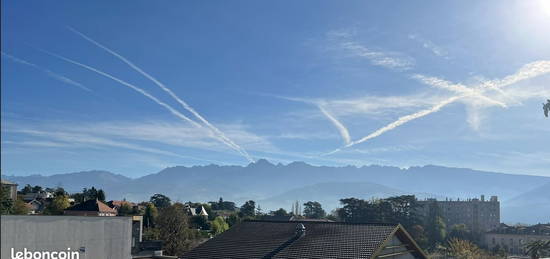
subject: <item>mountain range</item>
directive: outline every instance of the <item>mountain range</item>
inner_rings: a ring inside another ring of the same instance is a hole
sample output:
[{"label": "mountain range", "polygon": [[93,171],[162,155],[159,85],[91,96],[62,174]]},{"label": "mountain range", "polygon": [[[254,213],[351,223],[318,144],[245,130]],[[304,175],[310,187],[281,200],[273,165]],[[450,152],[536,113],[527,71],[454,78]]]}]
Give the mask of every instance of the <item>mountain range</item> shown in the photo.
[{"label": "mountain range", "polygon": [[137,178],[131,178],[105,171],[88,171],[44,176],[40,175],[14,176],[4,175],[3,177],[22,186],[28,184],[49,187],[61,186],[69,192],[77,192],[92,186],[103,189],[106,193],[108,199],[138,201],[148,200],[150,196],[156,193],[165,194],[175,201],[192,201],[199,202],[214,201],[222,197],[240,204],[249,199],[257,201],[264,211],[274,210],[280,207],[289,210],[293,202],[297,200],[301,202],[312,200],[319,201],[328,212],[339,206],[339,199],[351,197],[367,199],[406,194],[413,194],[422,199],[432,197],[440,199],[450,198],[457,199],[476,198],[483,194],[487,196],[498,196],[501,203],[501,220],[506,223],[528,223],[550,222],[550,177],[500,173],[481,171],[464,168],[455,168],[431,165],[403,169],[398,167],[373,165],[360,167],[350,166],[343,167],[315,166],[302,162],[295,162],[288,164],[273,164],[266,160],[262,159],[245,166],[224,166],[212,165],[187,167],[183,166],[169,167],[158,172]]}]

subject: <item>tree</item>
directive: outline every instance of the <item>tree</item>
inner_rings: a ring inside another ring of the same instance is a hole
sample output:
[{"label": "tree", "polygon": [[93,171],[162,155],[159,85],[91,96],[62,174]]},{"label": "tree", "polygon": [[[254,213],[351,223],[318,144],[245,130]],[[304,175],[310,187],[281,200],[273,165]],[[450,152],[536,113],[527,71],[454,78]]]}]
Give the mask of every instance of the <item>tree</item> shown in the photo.
[{"label": "tree", "polygon": [[173,205],[169,205],[163,209],[157,220],[157,224],[159,231],[159,238],[164,241],[163,248],[167,255],[180,256],[190,248],[191,242],[193,235],[191,231],[188,227],[188,219],[187,215],[184,211],[184,206],[180,203],[176,203]]},{"label": "tree", "polygon": [[218,216],[212,222],[212,228],[211,226],[212,232],[216,235],[222,233],[230,228],[229,227],[229,226],[223,218],[224,217]]},{"label": "tree", "polygon": [[326,212],[322,209],[322,207],[320,203],[315,201],[310,201],[303,204],[304,208],[303,212],[305,217],[307,218],[318,219],[322,218],[326,216]]},{"label": "tree", "polygon": [[51,215],[59,215],[63,214],[63,211],[70,206],[70,203],[67,196],[65,195],[60,195],[55,197],[49,205],[48,205],[44,211],[44,214]]},{"label": "tree", "polygon": [[455,238],[451,238],[447,243],[446,248],[447,256],[451,256],[452,258],[463,259],[486,259],[495,258],[494,256],[490,256],[487,252],[480,248],[472,242],[467,240],[463,240]]},{"label": "tree", "polygon": [[21,199],[17,199],[14,204],[12,214],[19,215],[25,215],[29,214],[29,208],[27,207],[25,202]]},{"label": "tree", "polygon": [[144,224],[146,228],[150,228],[154,227],[158,216],[158,211],[154,204],[149,202],[149,203],[146,204],[145,211],[144,210],[143,218]]},{"label": "tree", "polygon": [[232,214],[227,218],[227,222],[229,226],[230,227],[231,227],[236,224],[240,222],[241,222],[241,218],[235,213],[236,214]]},{"label": "tree", "polygon": [[525,246],[527,250],[526,251],[527,255],[528,255],[533,259],[537,259],[541,257],[550,253],[550,241],[537,240],[529,243]]},{"label": "tree", "polygon": [[155,206],[156,207],[162,209],[171,206],[171,200],[167,196],[160,194],[155,194],[150,198],[150,202],[154,204]]},{"label": "tree", "polygon": [[255,215],[255,203],[253,200],[249,200],[242,205],[240,209],[240,216],[243,217],[254,217]]},{"label": "tree", "polygon": [[272,211],[271,210],[270,215],[275,216],[289,216],[289,214],[285,209],[281,208],[279,208],[279,209],[275,211]]},{"label": "tree", "polygon": [[106,198],[104,191],[101,189],[100,188],[97,192],[96,196],[97,200],[104,202],[105,202]]},{"label": "tree", "polygon": [[465,224],[455,224],[457,225],[453,225],[446,238],[449,240],[453,238],[464,240],[468,240],[473,242],[475,241],[473,236],[471,232],[467,227]]},{"label": "tree", "polygon": [[1,186],[0,191],[0,214],[4,215],[13,213],[12,212],[14,202],[10,197],[10,191],[9,187],[5,186]]},{"label": "tree", "polygon": [[21,188],[20,194],[23,194],[24,195],[32,192],[32,186],[30,184],[26,184],[22,190]]},{"label": "tree", "polygon": [[30,192],[34,193],[38,193],[43,191],[43,187],[37,185],[33,187],[32,186],[32,191]]},{"label": "tree", "polygon": [[436,200],[428,204],[429,208],[429,212],[426,221],[426,231],[429,242],[433,249],[438,243],[441,244],[445,240],[446,234],[446,224],[445,224],[441,214],[441,210]]},{"label": "tree", "polygon": [[127,216],[133,214],[133,208],[127,203],[123,203],[118,210],[118,215],[121,216]]}]

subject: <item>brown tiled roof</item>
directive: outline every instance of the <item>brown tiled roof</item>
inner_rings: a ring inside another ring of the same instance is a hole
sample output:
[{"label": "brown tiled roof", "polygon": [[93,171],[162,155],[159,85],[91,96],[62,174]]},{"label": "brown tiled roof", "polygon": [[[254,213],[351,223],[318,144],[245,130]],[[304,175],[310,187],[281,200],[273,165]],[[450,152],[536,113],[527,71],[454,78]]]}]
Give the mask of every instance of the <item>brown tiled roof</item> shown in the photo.
[{"label": "brown tiled roof", "polygon": [[98,200],[94,199],[95,200],[89,200],[78,204],[68,208],[65,210],[72,211],[95,211],[107,213],[116,213],[116,210],[110,207],[104,203]]},{"label": "brown tiled roof", "polygon": [[126,204],[131,207],[135,206],[135,204],[131,202],[122,200],[122,201],[113,200],[108,202],[108,204],[114,207],[120,208],[122,205]]},{"label": "brown tiled roof", "polygon": [[[264,258],[370,258],[381,245],[398,229],[398,225],[382,224],[355,224],[336,222],[287,221],[245,221],[233,227],[227,231],[197,247],[183,256],[183,258],[240,258],[245,259]],[[296,227],[301,223],[305,228],[305,235],[297,236]]]}]

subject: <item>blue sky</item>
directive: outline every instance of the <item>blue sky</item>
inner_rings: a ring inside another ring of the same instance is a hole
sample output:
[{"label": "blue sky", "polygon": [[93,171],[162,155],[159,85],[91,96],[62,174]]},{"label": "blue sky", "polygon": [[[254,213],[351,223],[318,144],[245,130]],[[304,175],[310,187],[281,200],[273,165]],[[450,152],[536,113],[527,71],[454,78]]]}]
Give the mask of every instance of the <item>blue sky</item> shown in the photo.
[{"label": "blue sky", "polygon": [[232,164],[245,165],[252,159],[265,158],[273,162],[305,161],[317,165],[362,165],[379,164],[403,167],[431,164],[523,174],[550,175],[550,119],[543,117],[541,103],[550,97],[550,1],[528,1],[226,1],[2,1],[2,173],[11,175],[48,174],[100,169],[137,177],[176,165]]}]

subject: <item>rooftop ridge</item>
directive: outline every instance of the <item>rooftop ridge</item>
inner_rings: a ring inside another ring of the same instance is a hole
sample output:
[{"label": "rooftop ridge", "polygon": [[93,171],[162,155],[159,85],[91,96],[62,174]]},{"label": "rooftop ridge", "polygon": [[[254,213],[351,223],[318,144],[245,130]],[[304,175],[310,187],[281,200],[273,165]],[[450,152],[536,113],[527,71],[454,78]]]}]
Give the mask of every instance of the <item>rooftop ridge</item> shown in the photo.
[{"label": "rooftop ridge", "polygon": [[392,223],[374,222],[362,222],[358,223],[354,222],[339,222],[317,221],[297,220],[287,221],[267,220],[263,220],[247,219],[242,222],[251,222],[272,223],[294,223],[321,224],[330,224],[351,225],[361,225],[382,226],[394,226],[396,227],[400,224],[396,223]]}]

